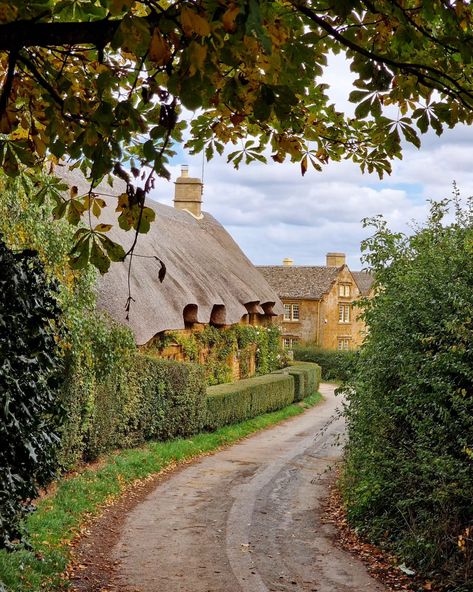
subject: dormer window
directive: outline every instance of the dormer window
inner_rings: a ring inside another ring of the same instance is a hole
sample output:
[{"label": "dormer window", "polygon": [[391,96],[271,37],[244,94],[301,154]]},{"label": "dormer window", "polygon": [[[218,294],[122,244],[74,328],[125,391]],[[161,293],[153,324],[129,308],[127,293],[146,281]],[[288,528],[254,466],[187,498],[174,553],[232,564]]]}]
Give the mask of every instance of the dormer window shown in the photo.
[{"label": "dormer window", "polygon": [[339,284],[339,296],[342,297],[350,297],[351,293],[351,285],[349,284]]}]

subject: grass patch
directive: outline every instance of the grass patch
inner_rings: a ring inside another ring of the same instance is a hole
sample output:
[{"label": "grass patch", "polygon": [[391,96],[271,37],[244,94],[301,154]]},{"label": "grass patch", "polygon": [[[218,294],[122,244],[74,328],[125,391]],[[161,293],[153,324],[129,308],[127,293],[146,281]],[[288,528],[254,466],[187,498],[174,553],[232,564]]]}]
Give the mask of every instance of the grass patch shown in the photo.
[{"label": "grass patch", "polygon": [[22,549],[10,554],[0,549],[0,592],[3,584],[9,592],[32,592],[61,590],[68,586],[62,575],[71,558],[71,544],[79,533],[81,525],[90,517],[100,514],[101,508],[119,495],[133,482],[159,472],[171,464],[201,455],[237,441],[253,433],[300,414],[321,401],[322,397],[318,392],[301,401],[280,410],[262,415],[243,422],[222,427],[214,432],[199,433],[191,438],[149,443],[144,448],[123,450],[106,456],[100,468],[96,470],[88,469],[77,476],[59,481],[55,494],[40,501],[36,511],[26,520],[32,546],[31,550]]}]

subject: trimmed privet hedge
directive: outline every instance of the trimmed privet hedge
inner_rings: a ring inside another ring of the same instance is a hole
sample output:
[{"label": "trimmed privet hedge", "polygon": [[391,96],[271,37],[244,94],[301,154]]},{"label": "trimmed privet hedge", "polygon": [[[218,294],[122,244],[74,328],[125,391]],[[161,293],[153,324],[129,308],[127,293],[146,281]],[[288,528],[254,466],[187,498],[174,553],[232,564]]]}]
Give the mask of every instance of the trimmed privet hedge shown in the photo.
[{"label": "trimmed privet hedge", "polygon": [[212,430],[227,424],[238,422],[261,414],[270,411],[276,410],[291,404],[294,400],[294,377],[289,375],[271,374],[243,380],[234,383],[211,386],[207,388],[207,404],[208,414],[206,428]]},{"label": "trimmed privet hedge", "polygon": [[317,363],[321,368],[323,380],[338,380],[344,382],[348,380],[355,366],[358,355],[358,351],[347,351],[325,350],[312,345],[299,346],[294,348],[294,360],[298,362],[300,361]]},{"label": "trimmed privet hedge", "polygon": [[[72,412],[64,436],[63,457],[70,460],[77,459],[78,452],[87,460],[94,459],[100,454],[115,448],[139,446],[147,440],[165,440],[194,433],[203,429],[206,416],[206,405],[205,376],[202,368],[198,365],[159,359],[153,356],[136,353],[130,355],[99,381],[85,373],[69,384],[68,402]],[[76,394],[81,403],[74,409],[72,393]]]},{"label": "trimmed privet hedge", "polygon": [[321,378],[321,368],[317,364],[306,362],[299,362],[293,364],[290,366],[274,372],[274,374],[288,374],[294,377],[294,401],[296,402],[300,401],[314,393],[318,390]]}]

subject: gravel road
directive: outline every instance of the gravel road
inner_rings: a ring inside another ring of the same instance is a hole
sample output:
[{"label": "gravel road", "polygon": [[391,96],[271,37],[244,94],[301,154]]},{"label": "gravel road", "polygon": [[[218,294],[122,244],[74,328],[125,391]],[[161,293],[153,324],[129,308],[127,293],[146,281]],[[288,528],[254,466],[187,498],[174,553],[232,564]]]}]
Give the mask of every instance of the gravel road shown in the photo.
[{"label": "gravel road", "polygon": [[332,386],[323,384],[320,389],[326,401],[295,418],[191,464],[162,482],[127,514],[111,558],[114,565],[113,589],[146,592],[270,592],[274,591],[361,592],[383,591],[383,587],[368,575],[362,563],[333,545],[335,531],[331,525],[322,523],[320,505],[326,494],[329,469],[341,455],[337,440],[343,433],[343,420],[336,416],[337,403]]}]

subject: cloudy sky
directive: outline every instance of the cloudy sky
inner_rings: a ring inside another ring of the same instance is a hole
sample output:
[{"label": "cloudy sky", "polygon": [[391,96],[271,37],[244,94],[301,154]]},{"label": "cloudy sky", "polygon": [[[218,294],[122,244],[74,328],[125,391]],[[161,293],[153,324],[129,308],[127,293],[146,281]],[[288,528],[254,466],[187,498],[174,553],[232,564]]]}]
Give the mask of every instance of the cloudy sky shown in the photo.
[{"label": "cloudy sky", "polygon": [[[301,176],[299,163],[277,163],[242,165],[238,171],[222,157],[205,163],[203,208],[217,218],[227,229],[254,264],[281,264],[283,257],[291,257],[297,265],[319,265],[325,263],[325,254],[330,251],[341,251],[347,253],[347,262],[354,269],[360,269],[360,241],[370,235],[370,230],[362,228],[361,219],[382,213],[393,230],[408,231],[411,220],[424,221],[428,207],[427,199],[441,199],[452,194],[452,182],[456,181],[463,195],[473,195],[473,171],[471,156],[473,148],[473,130],[461,127],[445,132],[440,138],[430,133],[423,137],[420,151],[408,144],[405,150],[403,160],[393,162],[393,174],[380,182],[377,175],[364,174],[354,165],[347,162],[329,164],[321,173],[309,169],[305,176]],[[340,55],[332,60],[327,72],[327,81],[331,87],[331,97],[339,108],[350,112],[354,108],[345,100],[350,90],[350,73]],[[201,177],[202,156],[192,157],[180,154],[171,168],[173,180],[179,175],[180,164],[189,164],[189,176]],[[171,205],[174,188],[173,183],[159,182],[153,198]]]}]

